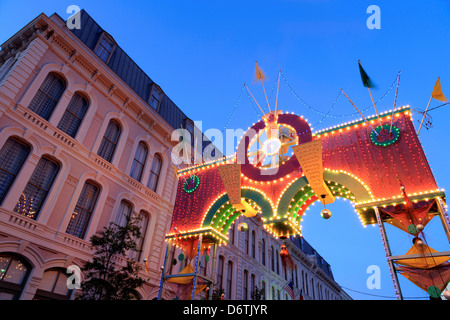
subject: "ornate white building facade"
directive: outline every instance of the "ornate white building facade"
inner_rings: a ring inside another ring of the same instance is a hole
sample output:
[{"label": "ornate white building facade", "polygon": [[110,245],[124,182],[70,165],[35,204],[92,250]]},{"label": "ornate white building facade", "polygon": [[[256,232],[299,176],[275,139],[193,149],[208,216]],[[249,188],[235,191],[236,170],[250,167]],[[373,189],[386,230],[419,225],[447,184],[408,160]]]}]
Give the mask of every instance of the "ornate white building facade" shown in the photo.
[{"label": "ornate white building facade", "polygon": [[137,260],[143,266],[146,258],[148,277],[142,270],[142,276],[148,281],[138,292],[140,299],[151,299],[156,296],[164,250],[164,236],[170,223],[176,191],[177,179],[171,160],[170,151],[176,142],[170,140],[173,130],[181,126],[192,132],[194,124],[126,54],[86,12],[80,11],[81,29],[70,30],[65,21],[55,13],[51,17],[41,14],[1,45],[0,56],[0,299],[73,299],[74,291],[66,287],[67,269],[70,265],[80,267],[92,257],[89,238],[105,226],[133,213],[140,216],[143,239],[139,241],[140,253],[134,251],[127,257],[118,257],[116,263],[120,264],[130,258]]}]

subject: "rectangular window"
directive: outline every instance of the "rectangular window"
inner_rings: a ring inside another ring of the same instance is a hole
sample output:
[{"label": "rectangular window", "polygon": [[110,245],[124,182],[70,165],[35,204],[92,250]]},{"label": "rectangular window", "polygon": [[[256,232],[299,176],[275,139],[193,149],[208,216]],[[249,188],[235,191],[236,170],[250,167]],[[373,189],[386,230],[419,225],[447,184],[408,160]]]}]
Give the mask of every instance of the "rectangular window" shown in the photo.
[{"label": "rectangular window", "polygon": [[19,198],[14,210],[14,212],[24,215],[30,218],[36,219],[43,204],[48,194],[59,169],[59,165],[55,162],[49,159],[42,157],[39,161],[23,192]]},{"label": "rectangular window", "polygon": [[244,270],[243,287],[243,300],[248,300],[248,271],[246,270]]},{"label": "rectangular window", "polygon": [[246,254],[249,254],[249,233],[248,228],[244,233],[244,245]]},{"label": "rectangular window", "polygon": [[223,287],[223,280],[224,258],[223,256],[219,256],[218,266],[217,275],[217,285],[218,289],[224,288]]},{"label": "rectangular window", "polygon": [[252,237],[251,242],[252,240],[251,249],[251,254],[252,258],[256,259],[256,240],[255,231],[252,231]]},{"label": "rectangular window", "polygon": [[230,226],[229,231],[229,237],[231,244],[235,244],[234,240],[235,234],[235,230],[236,224],[234,223]]},{"label": "rectangular window", "polygon": [[231,261],[228,262],[227,271],[227,284],[226,291],[225,293],[228,299],[231,299],[232,295],[232,284],[233,274],[232,276],[233,269],[233,265]]},{"label": "rectangular window", "polygon": [[94,184],[90,182],[86,182],[84,185],[67,228],[66,233],[73,235],[79,238],[84,238],[86,230],[95,206],[100,191],[98,187]]},{"label": "rectangular window", "polygon": [[6,196],[6,195],[16,178],[26,159],[30,151],[28,146],[14,139],[9,138],[5,143],[0,151],[0,205]]},{"label": "rectangular window", "polygon": [[254,292],[255,288],[256,280],[256,278],[254,274],[251,275],[250,291],[253,292]]},{"label": "rectangular window", "polygon": [[102,36],[99,43],[98,44],[96,49],[95,52],[106,64],[109,58],[109,57],[113,50],[114,46],[114,42],[110,40],[105,36]]},{"label": "rectangular window", "polygon": [[152,89],[152,90],[149,101],[150,106],[155,110],[158,110],[159,105],[161,101],[162,95],[162,91],[161,91],[154,85]]}]

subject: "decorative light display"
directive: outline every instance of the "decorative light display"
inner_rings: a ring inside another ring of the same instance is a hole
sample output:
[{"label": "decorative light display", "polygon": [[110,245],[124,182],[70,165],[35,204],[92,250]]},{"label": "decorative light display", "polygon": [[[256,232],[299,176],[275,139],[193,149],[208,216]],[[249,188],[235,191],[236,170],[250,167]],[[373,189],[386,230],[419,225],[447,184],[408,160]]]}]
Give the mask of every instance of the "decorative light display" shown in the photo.
[{"label": "decorative light display", "polygon": [[[165,239],[176,246],[189,251],[197,245],[199,253],[201,245],[207,248],[213,243],[220,245],[228,243],[227,233],[232,225],[243,214],[242,203],[248,204],[261,220],[266,231],[275,237],[283,238],[302,234],[302,217],[319,198],[323,204],[331,203],[336,196],[351,202],[363,226],[387,222],[419,239],[420,234],[439,208],[446,208],[444,190],[438,188],[415,130],[409,105],[392,110],[366,117],[314,132],[307,120],[292,113],[277,111],[264,115],[263,119],[252,125],[238,144],[235,155],[192,166],[178,171],[178,191],[170,230]],[[308,162],[313,166],[321,162],[316,175],[311,175],[306,160],[299,156],[299,151],[307,147],[306,143],[321,147],[316,154],[321,155]],[[424,289],[433,297],[438,297],[444,288],[428,286]],[[322,218],[329,219],[332,213],[326,208],[321,211]],[[249,230],[247,223],[239,223],[237,227],[239,231]],[[260,148],[256,152],[251,149],[254,142],[259,141]],[[408,271],[412,280],[415,271],[403,269],[405,275]],[[262,144],[260,138],[265,131],[267,138]],[[400,178],[405,185],[399,190]],[[329,197],[325,202],[324,187]],[[231,173],[230,167],[236,168],[236,173]],[[287,154],[292,147],[296,153]],[[270,158],[263,162],[259,156]],[[271,160],[275,167],[266,164]],[[229,187],[230,180],[234,183]]]},{"label": "decorative light display", "polygon": [[183,188],[183,190],[187,193],[191,193],[195,191],[198,187],[200,183],[200,179],[199,177],[195,175],[192,175],[188,177],[184,183]]},{"label": "decorative light display", "polygon": [[[383,148],[371,141],[374,135],[365,120],[357,120],[313,133],[310,137],[322,140],[323,168],[328,175],[337,178],[325,182],[335,196],[344,198],[353,203],[356,212],[363,226],[376,223],[373,207],[389,208],[403,203],[394,171],[401,169],[405,183],[413,201],[419,203],[439,197],[445,198],[444,192],[437,186],[417,137],[412,123],[410,110],[408,106],[380,114],[384,129],[390,129],[391,117],[393,113],[392,129],[393,139],[384,140]],[[230,227],[242,213],[230,204],[217,167],[236,162],[236,156],[231,156],[192,166],[178,171],[179,183],[184,192],[178,193],[175,206],[171,230],[166,239],[173,242],[176,246],[183,245],[177,239],[185,241],[193,240],[202,235],[205,242],[223,244],[228,242],[227,234]],[[310,206],[319,199],[307,182],[297,189],[300,179],[306,179],[295,157],[290,157],[291,165],[280,174],[263,177],[259,169],[257,175],[248,172],[248,165],[256,169],[253,165],[245,163],[241,165],[241,184],[242,196],[261,216],[264,228],[275,237],[283,237],[301,234],[301,219]],[[289,113],[279,114],[280,119],[293,128],[298,136],[294,143],[303,143],[311,140],[303,134],[308,133],[307,121]],[[266,145],[268,154],[277,149],[276,140],[271,140]],[[383,215],[385,221],[399,226],[392,217]],[[265,122],[259,122],[252,127],[262,130]],[[375,124],[377,116],[367,117],[370,124]],[[423,221],[419,221],[421,225],[426,225],[428,216]],[[300,124],[303,129],[299,129],[296,124]],[[178,232],[174,232],[174,227],[178,227]],[[399,140],[401,130],[403,136]]]},{"label": "decorative light display", "polygon": [[271,138],[264,141],[263,146],[263,150],[265,154],[270,156],[278,153],[281,147],[281,143],[280,139],[276,138]]},{"label": "decorative light display", "polygon": [[[391,205],[402,201],[394,171],[405,167],[403,179],[413,199],[420,201],[438,196],[443,197],[443,190],[438,189],[435,181],[417,137],[411,119],[410,107],[408,106],[380,114],[382,120],[386,120],[382,128],[390,127],[391,114],[394,114],[392,130],[397,141],[381,148],[371,142],[371,130],[364,120],[357,120],[312,133],[312,139],[322,139],[323,160],[324,170],[345,180],[352,179],[350,186],[336,181],[326,181],[334,195],[340,196],[352,202],[363,225],[377,223],[372,208],[378,205]],[[229,227],[241,215],[225,200],[219,207],[215,203],[227,195],[216,167],[237,161],[234,155],[183,169],[178,172],[184,192],[177,195],[172,226],[178,226],[182,234],[214,234],[222,242],[226,242],[226,233]],[[260,198],[243,197],[261,213],[265,228],[276,236],[286,234],[300,234],[301,229],[300,225],[301,217],[307,207],[316,201],[317,197],[309,187],[305,186],[289,199],[290,203],[285,203],[285,193],[304,175],[298,163],[281,174],[265,176],[248,174],[247,168],[252,165],[242,164],[241,183],[242,190],[252,190]],[[309,140],[304,134],[308,132],[306,119],[284,112],[278,116],[284,122],[296,130],[298,137],[297,143],[303,143]],[[253,126],[260,130],[264,127],[264,121]],[[367,118],[373,124],[378,119],[375,115]],[[402,131],[403,138],[399,140],[396,131]],[[295,157],[290,157],[291,162],[296,162]],[[206,182],[200,185],[200,179]]]},{"label": "decorative light display", "polygon": [[384,147],[389,146],[398,141],[398,140],[400,136],[400,131],[396,126],[392,126],[392,128],[390,124],[385,124],[374,129],[376,130],[371,132],[370,136],[372,143],[378,146],[382,146]]},{"label": "decorative light display", "polygon": [[20,196],[18,201],[15,206],[14,211],[27,217],[34,219],[36,218],[36,212],[34,209],[34,201],[32,197],[27,198],[25,194],[23,192]]}]

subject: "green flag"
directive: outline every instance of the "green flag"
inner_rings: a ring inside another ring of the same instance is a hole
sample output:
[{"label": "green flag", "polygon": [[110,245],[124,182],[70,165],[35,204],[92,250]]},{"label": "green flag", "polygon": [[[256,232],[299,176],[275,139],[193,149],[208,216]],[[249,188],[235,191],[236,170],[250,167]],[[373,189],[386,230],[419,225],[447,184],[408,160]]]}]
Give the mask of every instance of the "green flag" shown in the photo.
[{"label": "green flag", "polygon": [[368,88],[372,88],[376,86],[374,85],[365,71],[362,67],[360,60],[358,60],[359,68],[361,76],[362,81],[364,86]]}]

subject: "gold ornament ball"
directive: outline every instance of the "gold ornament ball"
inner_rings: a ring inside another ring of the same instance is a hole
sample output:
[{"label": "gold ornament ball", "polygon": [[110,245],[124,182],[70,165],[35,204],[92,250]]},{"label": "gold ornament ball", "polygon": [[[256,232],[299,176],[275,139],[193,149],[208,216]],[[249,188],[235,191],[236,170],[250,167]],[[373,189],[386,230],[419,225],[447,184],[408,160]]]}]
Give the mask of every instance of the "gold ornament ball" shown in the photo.
[{"label": "gold ornament ball", "polygon": [[321,212],[321,215],[323,219],[329,219],[331,216],[331,211],[327,209],[323,209]]},{"label": "gold ornament ball", "polygon": [[243,223],[239,223],[238,226],[238,230],[244,232],[248,230],[248,224],[244,222]]}]

